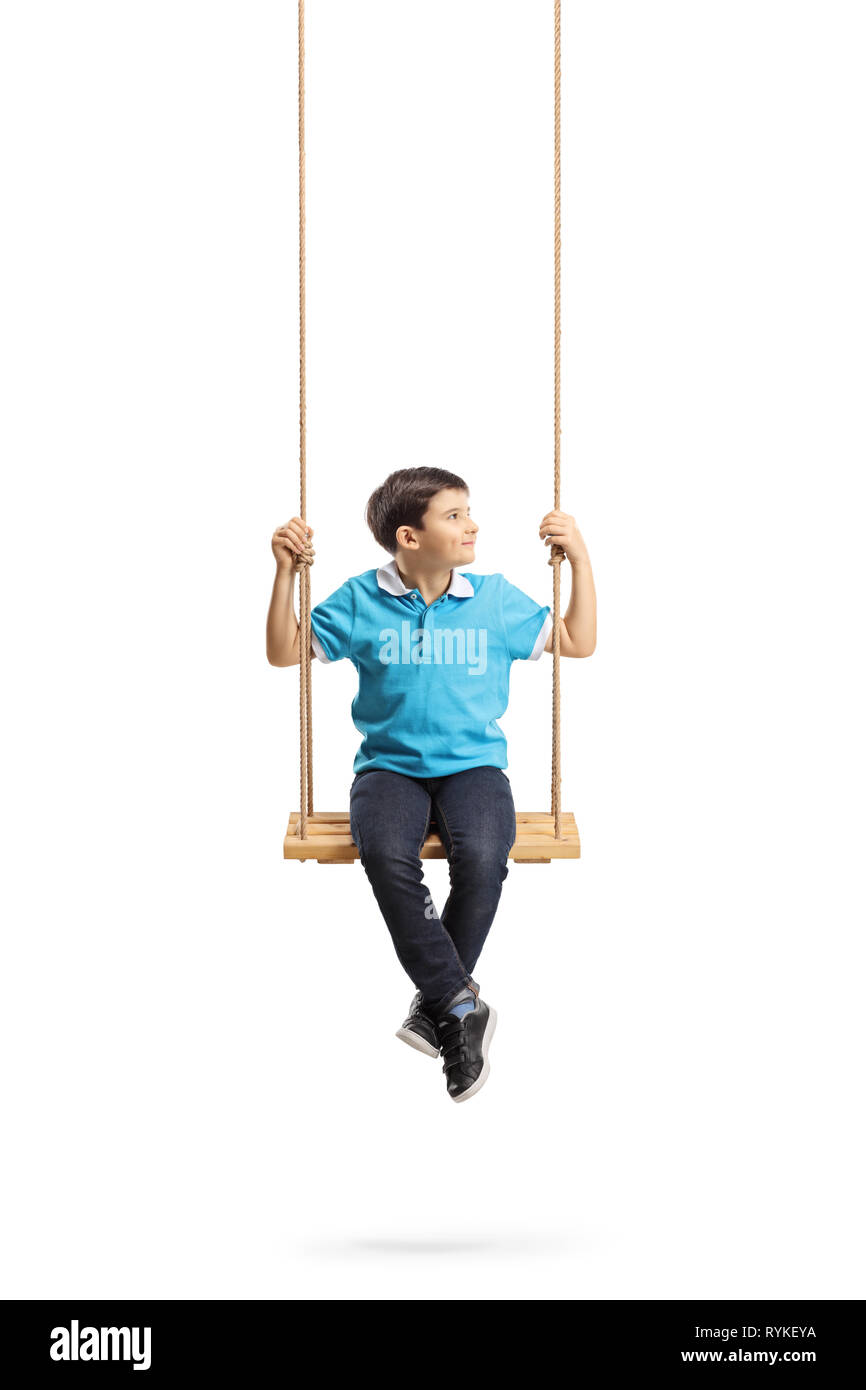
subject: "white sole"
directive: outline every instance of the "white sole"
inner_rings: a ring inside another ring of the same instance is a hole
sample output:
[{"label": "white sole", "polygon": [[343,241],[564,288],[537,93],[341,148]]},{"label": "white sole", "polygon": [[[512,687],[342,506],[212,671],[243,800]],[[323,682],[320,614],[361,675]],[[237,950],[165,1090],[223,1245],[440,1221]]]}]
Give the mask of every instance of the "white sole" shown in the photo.
[{"label": "white sole", "polygon": [[460,1095],[451,1097],[452,1100],[458,1103],[470,1098],[478,1092],[484,1084],[489,1074],[488,1050],[497,1022],[497,1014],[494,1008],[489,1006],[489,1021],[482,1042],[482,1055],[483,1063],[481,1072],[475,1082]]},{"label": "white sole", "polygon": [[406,1043],[413,1048],[429,1056],[438,1058],[440,1054],[439,1049],[434,1049],[433,1046],[413,1031],[402,1027],[396,1031],[395,1036]]}]

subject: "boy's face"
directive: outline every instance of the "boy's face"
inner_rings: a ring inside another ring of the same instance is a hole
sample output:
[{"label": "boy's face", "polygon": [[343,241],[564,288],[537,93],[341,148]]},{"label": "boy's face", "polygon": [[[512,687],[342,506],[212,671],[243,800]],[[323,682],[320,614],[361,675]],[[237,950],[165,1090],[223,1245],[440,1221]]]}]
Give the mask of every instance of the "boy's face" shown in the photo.
[{"label": "boy's face", "polygon": [[458,489],[442,489],[431,498],[424,516],[424,530],[412,532],[418,543],[408,547],[432,562],[448,568],[473,563],[475,556],[475,538],[479,528],[470,516],[469,492]]}]

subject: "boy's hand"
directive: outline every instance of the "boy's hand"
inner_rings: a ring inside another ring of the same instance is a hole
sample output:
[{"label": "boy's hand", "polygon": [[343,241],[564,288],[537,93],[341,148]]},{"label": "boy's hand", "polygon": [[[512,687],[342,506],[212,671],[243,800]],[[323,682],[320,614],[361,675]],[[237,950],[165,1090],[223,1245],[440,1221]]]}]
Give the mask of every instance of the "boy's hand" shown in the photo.
[{"label": "boy's hand", "polygon": [[[547,513],[540,524],[539,533],[545,544],[557,544],[562,547],[566,556],[572,563],[589,559],[586,545],[577,527],[574,517],[557,508]],[[553,563],[552,551],[549,563]]]},{"label": "boy's hand", "polygon": [[313,534],[313,528],[306,525],[305,521],[295,515],[291,521],[275,530],[271,543],[273,552],[278,568],[294,572],[298,571],[297,557],[305,552],[310,560],[315,554],[310,541]]}]

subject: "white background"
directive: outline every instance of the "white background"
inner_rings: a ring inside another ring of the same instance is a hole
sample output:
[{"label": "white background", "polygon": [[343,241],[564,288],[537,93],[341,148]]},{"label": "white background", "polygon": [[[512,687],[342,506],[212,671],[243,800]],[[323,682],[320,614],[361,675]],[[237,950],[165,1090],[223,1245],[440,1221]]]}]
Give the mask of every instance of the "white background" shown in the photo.
[{"label": "white background", "polygon": [[[272,530],[298,512],[297,11],[292,3],[5,3],[0,36],[2,230],[4,827],[2,1296],[305,1298],[863,1298],[863,746],[864,14],[856,2],[563,3],[563,493],[591,552],[598,595],[598,650],[563,666],[563,802],[582,830],[581,861],[512,869],[476,977],[500,1015],[487,1086],[466,1105],[449,1101],[440,1064],[394,1039],[413,994],[361,868],[283,862],[282,835],[299,799],[298,672],[265,661]],[[364,526],[365,499],[391,469],[429,462],[466,476],[480,533],[475,570],[505,573],[540,602],[551,602],[551,572],[537,526],[553,502],[553,6],[521,0],[307,0],[308,519],[315,528],[314,601],[386,558]],[[521,809],[544,808],[549,797],[551,657],[512,668],[508,769]],[[314,665],[316,809],[346,809],[358,736],[349,718],[355,673]],[[441,909],[448,866],[433,863],[427,879]]]}]

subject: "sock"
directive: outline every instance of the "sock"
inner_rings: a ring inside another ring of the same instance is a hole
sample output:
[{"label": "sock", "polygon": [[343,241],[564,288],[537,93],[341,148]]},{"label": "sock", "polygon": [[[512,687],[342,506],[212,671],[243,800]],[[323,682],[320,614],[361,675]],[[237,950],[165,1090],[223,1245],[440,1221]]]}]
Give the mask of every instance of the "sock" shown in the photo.
[{"label": "sock", "polygon": [[453,1016],[459,1018],[469,1012],[474,1011],[476,1004],[476,1000],[474,999],[463,1001],[450,1010],[448,1016]]}]

